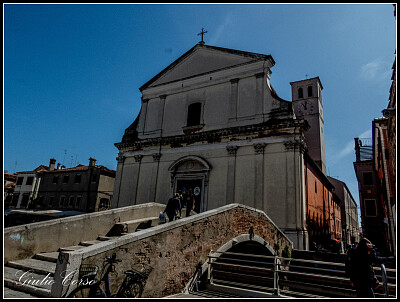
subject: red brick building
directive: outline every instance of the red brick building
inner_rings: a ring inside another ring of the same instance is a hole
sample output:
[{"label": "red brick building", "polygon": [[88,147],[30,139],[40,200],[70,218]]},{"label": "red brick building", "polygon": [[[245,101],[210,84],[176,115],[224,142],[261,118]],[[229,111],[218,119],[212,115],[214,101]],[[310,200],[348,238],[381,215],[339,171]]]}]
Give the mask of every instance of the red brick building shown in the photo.
[{"label": "red brick building", "polygon": [[340,199],[334,197],[333,191],[334,187],[316,163],[305,152],[305,164],[304,168],[305,178],[305,197],[307,218],[306,216],[310,244],[315,243],[324,247],[328,247],[332,239],[342,240],[341,206],[341,202]]}]

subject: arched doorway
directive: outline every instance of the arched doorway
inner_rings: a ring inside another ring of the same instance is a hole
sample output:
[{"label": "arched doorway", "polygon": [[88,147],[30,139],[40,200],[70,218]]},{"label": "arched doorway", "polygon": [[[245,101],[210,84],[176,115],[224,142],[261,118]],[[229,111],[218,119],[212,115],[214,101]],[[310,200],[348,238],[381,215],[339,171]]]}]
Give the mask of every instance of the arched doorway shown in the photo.
[{"label": "arched doorway", "polygon": [[251,290],[263,288],[266,289],[274,289],[274,266],[276,253],[272,247],[273,242],[269,242],[256,235],[242,234],[227,242],[216,251],[211,253],[208,260],[202,265],[202,276],[200,280],[204,284],[222,285],[231,286],[238,288]]},{"label": "arched doorway", "polygon": [[209,172],[211,167],[205,159],[197,156],[184,156],[173,163],[168,169],[171,174],[171,191],[174,193],[180,190],[184,191],[187,190],[192,189],[195,196],[195,204],[194,211],[198,213],[203,212],[207,210],[207,200],[208,184]]}]

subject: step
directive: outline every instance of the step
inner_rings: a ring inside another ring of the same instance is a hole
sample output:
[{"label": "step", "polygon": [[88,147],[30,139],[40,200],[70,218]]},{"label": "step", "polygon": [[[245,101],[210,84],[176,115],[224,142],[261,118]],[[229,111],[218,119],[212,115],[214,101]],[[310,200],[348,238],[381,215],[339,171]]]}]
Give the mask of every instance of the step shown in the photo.
[{"label": "step", "polygon": [[46,296],[51,290],[52,284],[54,280],[50,273],[46,274],[48,275],[35,273],[17,268],[5,266],[4,269],[4,275],[5,285],[16,290],[25,292],[25,288],[28,287],[28,292],[31,293],[30,289],[35,289],[34,293],[38,294],[42,296]]},{"label": "step", "polygon": [[6,266],[26,271],[33,271],[34,273],[47,275],[49,272],[52,277],[54,275],[56,267],[56,263],[52,262],[35,259],[27,258],[29,259],[16,260],[7,262]]},{"label": "step", "polygon": [[146,229],[150,227],[158,225],[158,220],[159,220],[158,216],[156,217],[149,217],[138,219],[127,221],[116,223],[114,227],[116,232],[119,234],[126,233],[132,233],[138,230]]},{"label": "step", "polygon": [[99,236],[97,239],[97,240],[102,241],[107,241],[113,239],[121,237],[119,236]]},{"label": "step", "polygon": [[194,293],[201,293],[209,295],[216,297],[226,298],[233,297],[240,298],[238,297],[257,298],[268,298],[277,297],[272,293],[259,291],[255,290],[251,290],[243,288],[238,288],[238,287],[220,284],[208,284],[205,289],[205,290]]},{"label": "step", "polygon": [[[34,293],[32,293],[32,294],[16,290],[8,287],[4,287],[3,292],[4,298],[25,299],[34,299],[38,298],[38,295],[34,295]],[[44,297],[49,297],[47,296],[41,296]]]},{"label": "step", "polygon": [[52,262],[56,263],[59,255],[59,252],[51,252],[47,253],[40,253],[35,255],[34,258],[35,259],[51,262]]},{"label": "step", "polygon": [[64,247],[60,248],[60,251],[65,251],[63,252],[70,251],[74,251],[84,248],[84,246],[78,245],[74,246]]},{"label": "step", "polygon": [[[20,282],[4,278],[4,287],[13,290],[14,294],[19,296],[17,297],[20,298],[25,298],[27,294],[33,295],[33,296],[37,297],[41,297],[50,298],[51,294],[51,291],[47,289],[39,288],[38,287],[26,284],[22,286]],[[4,296],[6,292],[4,289]],[[19,294],[15,293],[17,292],[21,293]],[[10,298],[14,298],[12,295]]]},{"label": "step", "polygon": [[103,241],[99,240],[93,240],[91,241],[83,241],[79,243],[79,245],[87,247],[85,246],[91,246],[99,243]]}]

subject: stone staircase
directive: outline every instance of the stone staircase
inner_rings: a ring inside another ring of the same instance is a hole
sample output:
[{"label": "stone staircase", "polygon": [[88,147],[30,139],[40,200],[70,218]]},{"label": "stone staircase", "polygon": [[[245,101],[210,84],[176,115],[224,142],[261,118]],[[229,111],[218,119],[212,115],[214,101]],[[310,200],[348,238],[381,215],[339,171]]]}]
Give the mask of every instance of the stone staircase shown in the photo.
[{"label": "stone staircase", "polygon": [[158,225],[158,217],[148,217],[145,218],[116,223],[106,235],[99,235],[96,239],[88,241],[83,241],[76,245],[72,246],[60,247],[59,251],[50,251],[36,254],[32,257],[19,260],[8,261],[4,267],[4,298],[26,297],[28,295],[35,297],[50,297],[52,285],[58,257],[60,251],[75,251],[90,246],[118,237],[157,225]]}]

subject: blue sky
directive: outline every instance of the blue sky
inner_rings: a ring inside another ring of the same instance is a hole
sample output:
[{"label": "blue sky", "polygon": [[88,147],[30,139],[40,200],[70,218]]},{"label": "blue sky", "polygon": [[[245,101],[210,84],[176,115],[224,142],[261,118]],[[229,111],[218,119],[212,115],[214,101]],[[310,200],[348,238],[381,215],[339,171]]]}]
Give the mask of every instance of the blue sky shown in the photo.
[{"label": "blue sky", "polygon": [[323,97],[327,170],[328,174],[345,182],[358,202],[358,188],[353,166],[355,137],[371,137],[371,120],[381,116],[382,109],[387,108],[393,63],[395,57],[396,25],[393,6],[389,4],[347,4],[235,5],[174,5],[170,4],[134,5],[120,4],[78,5],[16,5],[4,4],[3,8],[4,20],[4,136],[4,169],[10,173],[31,170],[42,164],[47,165],[52,157],[67,167],[88,163],[89,156],[96,158],[98,163],[115,170],[118,151],[114,144],[121,141],[124,130],[133,122],[139,111],[141,102],[138,88],[200,41],[198,34],[203,26],[208,32],[203,40],[210,45],[272,55],[276,63],[272,70],[271,82],[278,94],[285,100],[291,100],[291,82],[319,76],[323,86]]}]

